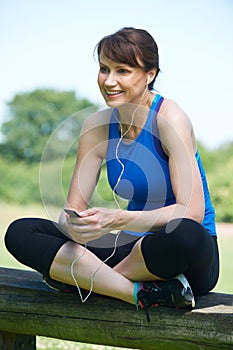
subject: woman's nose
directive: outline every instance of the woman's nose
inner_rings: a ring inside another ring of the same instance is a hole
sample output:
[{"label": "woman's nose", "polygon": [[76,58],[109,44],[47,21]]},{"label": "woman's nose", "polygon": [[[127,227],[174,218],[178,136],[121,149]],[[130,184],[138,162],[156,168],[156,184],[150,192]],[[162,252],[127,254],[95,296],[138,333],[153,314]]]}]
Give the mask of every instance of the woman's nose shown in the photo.
[{"label": "woman's nose", "polygon": [[114,73],[109,73],[107,77],[106,76],[105,85],[109,86],[113,86],[116,85],[117,81],[116,83],[116,78]]}]

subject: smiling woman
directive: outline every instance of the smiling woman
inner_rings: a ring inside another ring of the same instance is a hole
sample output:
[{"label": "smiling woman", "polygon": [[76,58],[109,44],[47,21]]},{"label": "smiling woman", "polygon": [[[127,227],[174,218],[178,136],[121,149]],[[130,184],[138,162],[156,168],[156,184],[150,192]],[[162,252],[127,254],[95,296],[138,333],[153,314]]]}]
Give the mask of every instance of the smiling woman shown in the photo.
[{"label": "smiling woman", "polygon": [[[52,286],[62,290],[79,290],[83,303],[92,291],[123,300],[129,303],[139,305],[146,310],[151,305],[156,305],[180,308],[193,308],[195,304],[194,296],[206,294],[214,287],[218,279],[219,268],[218,261],[218,249],[215,224],[215,212],[212,205],[205,174],[197,147],[193,127],[185,112],[174,102],[161,96],[153,91],[153,84],[159,72],[158,48],[154,40],[148,32],[142,29],[124,28],[102,39],[97,46],[100,67],[98,77],[99,88],[109,108],[92,115],[85,121],[80,136],[77,159],[69,191],[68,197],[58,223],[36,218],[21,219],[11,223],[6,235],[6,247],[21,262],[41,272],[48,283]],[[127,209],[88,208],[99,177],[101,168],[106,161],[109,183],[115,197],[121,196],[128,201]],[[87,297],[83,300],[79,286],[89,291]],[[67,215],[65,209],[70,209],[79,213],[75,217]],[[113,231],[118,231],[117,236]]]},{"label": "smiling woman", "polygon": [[97,50],[100,67],[98,78],[98,82],[100,90],[107,104],[115,102],[120,103],[124,102],[137,104],[142,102],[142,94],[153,89],[154,82],[159,72],[159,58],[157,45],[152,36],[144,30],[140,29],[136,31],[132,28],[124,28],[114,34],[105,37],[98,43]]},{"label": "smiling woman", "polygon": [[[152,79],[155,74],[152,70],[150,74],[146,74],[141,68],[133,67],[129,66],[125,64],[118,64],[104,56],[104,54],[101,54],[100,59],[100,68],[98,76],[98,82],[100,90],[106,102],[110,107],[119,106],[120,104],[131,103],[137,104],[142,101],[142,96],[144,97],[146,92],[150,90],[147,89],[147,80]],[[149,98],[148,106],[151,102]],[[149,95],[151,94],[147,94],[147,100]]]},{"label": "smiling woman", "polygon": [[142,29],[137,29],[135,32],[135,28],[124,28],[113,34],[105,37],[99,42],[97,46],[97,50],[99,61],[102,54],[110,60],[114,62],[120,63],[129,67],[134,67],[142,69],[146,73],[150,72],[151,70],[155,70],[155,74],[153,78],[148,82],[148,86],[149,90],[153,90],[153,85],[158,74],[160,70],[159,65],[159,59],[158,48],[156,43],[153,37],[146,31]]}]

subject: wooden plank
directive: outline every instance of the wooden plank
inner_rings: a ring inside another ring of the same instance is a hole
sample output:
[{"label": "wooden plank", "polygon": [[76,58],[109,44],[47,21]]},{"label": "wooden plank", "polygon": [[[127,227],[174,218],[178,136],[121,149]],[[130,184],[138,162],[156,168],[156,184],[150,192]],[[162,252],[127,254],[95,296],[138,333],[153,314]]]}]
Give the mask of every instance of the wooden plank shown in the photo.
[{"label": "wooden plank", "polygon": [[144,311],[121,301],[93,294],[85,304],[81,303],[78,294],[66,294],[54,291],[49,288],[42,282],[41,275],[36,272],[6,269],[0,269],[0,329],[4,331],[23,334],[39,335],[75,341],[148,350],[152,349],[159,350],[197,350],[207,349],[212,350],[233,349],[233,295],[212,293],[198,299],[196,309],[192,311],[164,308],[150,308],[151,322],[147,323]]}]

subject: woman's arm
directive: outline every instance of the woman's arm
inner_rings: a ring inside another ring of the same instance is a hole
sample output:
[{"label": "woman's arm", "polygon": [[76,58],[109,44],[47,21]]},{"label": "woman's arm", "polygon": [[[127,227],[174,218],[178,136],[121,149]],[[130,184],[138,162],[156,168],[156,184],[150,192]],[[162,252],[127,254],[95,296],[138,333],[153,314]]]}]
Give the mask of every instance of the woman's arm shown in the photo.
[{"label": "woman's arm", "polygon": [[[69,208],[81,213],[88,208],[88,205],[97,183],[103,159],[105,156],[107,147],[108,131],[108,118],[109,112],[103,111],[93,115],[86,120],[83,126],[80,136],[77,154],[76,162],[66,202],[64,208]],[[60,215],[59,223],[64,232],[71,237],[71,228],[67,225],[67,221],[71,222],[71,218],[67,220],[67,215],[63,210]]]},{"label": "woman's arm", "polygon": [[[73,233],[71,237],[78,237],[76,240],[82,243],[98,238],[113,229],[125,229],[136,232],[155,231],[160,227],[163,226],[173,219],[178,218],[190,218],[202,223],[204,212],[204,197],[201,178],[195,156],[196,150],[196,143],[191,123],[185,113],[172,101],[165,100],[162,106],[160,115],[158,115],[158,126],[162,145],[169,159],[169,168],[172,187],[176,200],[175,204],[158,209],[147,211],[130,211],[118,209],[95,208],[87,209],[87,201],[92,193],[96,183],[96,179],[102,160],[103,151],[98,152],[101,143],[103,144],[100,139],[96,138],[94,133],[92,146],[87,148],[91,151],[86,156],[86,148],[89,141],[87,137],[80,140],[79,159],[75,169],[68,198],[69,207],[74,209],[81,210],[82,219],[70,219],[69,233]],[[84,159],[88,160],[85,164],[81,164]],[[87,165],[93,164],[93,170]],[[86,189],[81,193],[80,188]],[[88,186],[85,188],[87,180]]]},{"label": "woman's arm", "polygon": [[122,225],[133,231],[155,230],[169,222],[171,219],[184,217],[193,219],[202,223],[204,212],[204,196],[201,177],[195,156],[196,150],[196,142],[192,126],[190,120],[186,115],[173,101],[165,100],[161,112],[158,116],[158,126],[162,145],[169,159],[169,168],[172,186],[176,200],[175,204],[158,209],[146,212],[133,212],[121,213],[122,218],[119,218],[119,223],[122,219]]},{"label": "woman's arm", "polygon": [[177,206],[182,207],[185,217],[191,218],[199,222],[202,222],[204,214],[204,195],[201,177],[195,155],[196,155],[197,149],[195,137],[192,125],[186,114],[172,101],[168,100],[165,106],[164,115],[158,120],[160,121],[159,125],[161,136],[161,141],[164,146],[169,158],[169,168],[173,191],[176,199]]},{"label": "woman's arm", "polygon": [[201,178],[195,156],[196,150],[196,143],[191,123],[186,115],[173,101],[165,100],[162,106],[160,115],[158,115],[158,126],[162,145],[169,159],[169,168],[172,186],[176,200],[175,204],[154,210],[144,211],[109,210],[98,208],[96,212],[89,218],[88,227],[89,232],[98,228],[99,230],[120,229],[125,229],[138,232],[153,231],[166,224],[172,219],[177,218],[190,218],[202,223],[204,212],[204,196]]}]

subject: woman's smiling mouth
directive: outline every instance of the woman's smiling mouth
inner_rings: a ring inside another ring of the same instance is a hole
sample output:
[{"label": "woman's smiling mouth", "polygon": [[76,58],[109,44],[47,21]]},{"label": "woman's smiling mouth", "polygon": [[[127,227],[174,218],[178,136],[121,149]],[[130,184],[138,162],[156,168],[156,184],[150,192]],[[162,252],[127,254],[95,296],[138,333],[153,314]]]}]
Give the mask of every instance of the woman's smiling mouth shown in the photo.
[{"label": "woman's smiling mouth", "polygon": [[119,91],[113,90],[105,90],[105,92],[108,98],[113,98],[117,97],[122,94],[123,94],[123,93],[122,89],[121,91],[117,90]]}]

